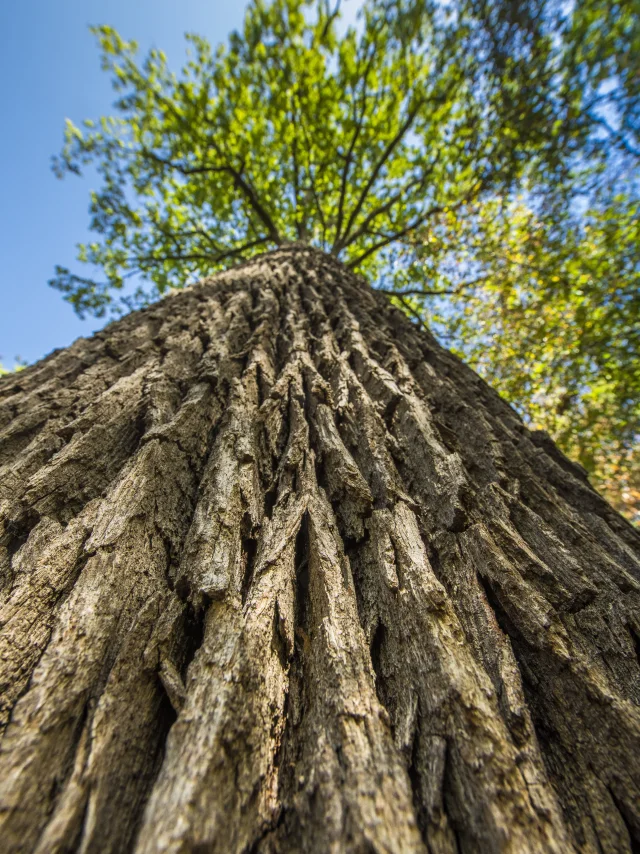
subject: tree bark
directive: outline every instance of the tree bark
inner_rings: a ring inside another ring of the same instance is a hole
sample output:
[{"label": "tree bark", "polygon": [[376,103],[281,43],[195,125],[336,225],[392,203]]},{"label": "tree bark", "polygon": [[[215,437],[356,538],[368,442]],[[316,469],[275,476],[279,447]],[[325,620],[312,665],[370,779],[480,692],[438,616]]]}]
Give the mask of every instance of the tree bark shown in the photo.
[{"label": "tree bark", "polygon": [[310,249],[292,247],[272,252],[131,315],[0,383],[0,847],[3,852],[270,852],[458,852],[635,852],[640,850],[640,568],[638,533],[609,507],[545,434],[530,432],[515,412],[471,370],[332,258]]}]

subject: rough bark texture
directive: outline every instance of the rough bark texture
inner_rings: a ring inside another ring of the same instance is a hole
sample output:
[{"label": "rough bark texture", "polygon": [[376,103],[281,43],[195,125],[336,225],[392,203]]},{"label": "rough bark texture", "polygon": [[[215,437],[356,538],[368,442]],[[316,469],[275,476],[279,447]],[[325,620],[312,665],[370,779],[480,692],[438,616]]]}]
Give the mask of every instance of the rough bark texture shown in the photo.
[{"label": "rough bark texture", "polygon": [[0,847],[3,852],[399,852],[588,852],[640,851],[640,576],[637,533],[606,504],[544,434],[530,433],[509,406],[471,371],[330,257],[292,247],[262,257],[137,313],[0,383]]}]

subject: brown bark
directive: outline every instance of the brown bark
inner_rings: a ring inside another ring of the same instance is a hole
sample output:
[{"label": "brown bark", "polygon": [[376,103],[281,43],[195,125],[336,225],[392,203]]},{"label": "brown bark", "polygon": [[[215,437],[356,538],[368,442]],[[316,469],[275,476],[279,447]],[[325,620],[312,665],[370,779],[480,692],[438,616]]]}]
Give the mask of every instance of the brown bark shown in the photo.
[{"label": "brown bark", "polygon": [[640,851],[640,571],[637,532],[611,509],[545,435],[529,432],[514,411],[471,371],[333,258],[294,246],[264,256],[136,313],[0,382],[0,843],[3,852],[433,852],[605,852]]}]

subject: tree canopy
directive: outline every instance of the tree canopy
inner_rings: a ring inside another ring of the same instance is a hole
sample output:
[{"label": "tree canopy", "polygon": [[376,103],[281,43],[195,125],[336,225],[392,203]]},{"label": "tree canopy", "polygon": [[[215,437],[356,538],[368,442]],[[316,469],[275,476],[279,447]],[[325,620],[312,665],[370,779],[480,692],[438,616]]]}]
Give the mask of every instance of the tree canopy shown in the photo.
[{"label": "tree canopy", "polygon": [[214,49],[202,36],[188,35],[189,58],[181,72],[173,72],[159,49],[139,60],[136,46],[105,25],[94,29],[117,94],[113,115],[77,126],[68,120],[64,148],[54,165],[59,174],[95,167],[101,185],[91,196],[91,225],[97,240],[79,247],[78,257],[93,270],[85,277],[59,267],[52,282],[80,313],[103,313],[135,307],[253,254],[290,241],[307,241],[340,257],[461,352],[537,426],[546,429],[595,476],[617,506],[632,514],[638,505],[639,471],[632,452],[639,432],[638,285],[640,254],[637,171],[640,148],[640,17],[636,0],[577,0],[573,3],[489,0],[366,0],[357,27],[340,28],[340,5],[304,0],[251,0],[242,31]]}]

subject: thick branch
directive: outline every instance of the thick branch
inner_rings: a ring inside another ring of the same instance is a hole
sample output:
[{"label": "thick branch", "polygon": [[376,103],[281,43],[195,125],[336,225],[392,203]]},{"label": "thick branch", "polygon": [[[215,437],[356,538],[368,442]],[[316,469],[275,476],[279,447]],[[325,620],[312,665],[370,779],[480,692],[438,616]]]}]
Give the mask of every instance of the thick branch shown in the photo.
[{"label": "thick branch", "polygon": [[329,0],[326,0],[325,5],[325,13],[327,16],[320,38],[321,43],[325,39],[331,26],[340,14],[341,0],[337,0],[336,4],[333,10],[331,10]]},{"label": "thick branch", "polygon": [[243,178],[242,173],[229,165],[228,169],[233,178],[235,186],[239,188],[244,194],[253,210],[266,227],[269,235],[269,238],[278,245],[281,245],[283,241],[281,236],[270,215],[260,201],[254,188],[247,180]]}]

